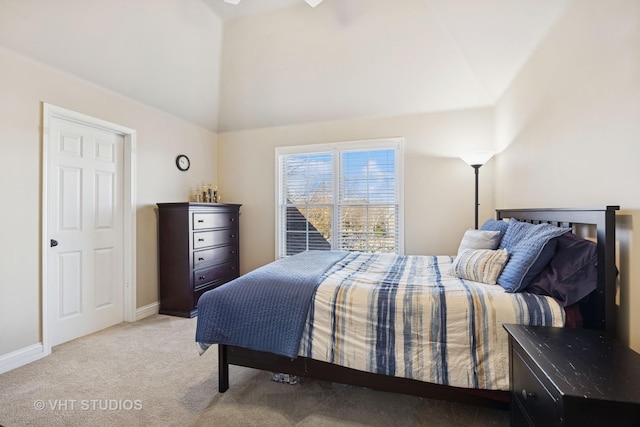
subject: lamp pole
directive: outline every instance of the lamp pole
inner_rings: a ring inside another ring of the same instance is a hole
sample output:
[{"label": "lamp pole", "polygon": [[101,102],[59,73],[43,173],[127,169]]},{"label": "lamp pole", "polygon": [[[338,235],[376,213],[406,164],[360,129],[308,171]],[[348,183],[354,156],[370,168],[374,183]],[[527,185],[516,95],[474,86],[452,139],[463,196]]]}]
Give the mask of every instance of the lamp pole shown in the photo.
[{"label": "lamp pole", "polygon": [[478,229],[479,221],[478,222],[479,216],[479,181],[479,168],[483,165],[479,164],[473,164],[475,165],[470,165],[474,168],[475,172],[475,229]]},{"label": "lamp pole", "polygon": [[490,151],[478,151],[474,152],[468,152],[461,155],[462,160],[463,160],[474,169],[475,173],[475,204],[474,208],[475,214],[475,229],[478,229],[479,225],[478,219],[479,209],[479,168],[484,164],[492,157],[494,153]]}]

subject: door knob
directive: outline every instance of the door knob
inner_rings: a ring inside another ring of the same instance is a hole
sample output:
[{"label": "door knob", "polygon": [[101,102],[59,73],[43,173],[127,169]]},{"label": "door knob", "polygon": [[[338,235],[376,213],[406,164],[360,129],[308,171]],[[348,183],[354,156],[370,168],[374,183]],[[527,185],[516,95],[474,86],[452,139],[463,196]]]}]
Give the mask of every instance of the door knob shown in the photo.
[{"label": "door knob", "polygon": [[50,242],[50,246],[53,247],[57,246],[58,245],[58,241],[54,239],[51,239]]}]

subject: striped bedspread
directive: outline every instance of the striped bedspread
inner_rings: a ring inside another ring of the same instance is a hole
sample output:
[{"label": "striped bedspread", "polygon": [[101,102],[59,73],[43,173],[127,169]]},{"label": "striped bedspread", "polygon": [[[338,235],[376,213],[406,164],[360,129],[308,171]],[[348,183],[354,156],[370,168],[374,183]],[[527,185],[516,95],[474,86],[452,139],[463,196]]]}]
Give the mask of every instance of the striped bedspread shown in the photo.
[{"label": "striped bedspread", "polygon": [[561,306],[551,298],[525,293],[506,293],[501,287],[464,280],[447,274],[453,258],[448,256],[405,256],[351,253],[333,266],[325,275],[316,292],[302,337],[299,355],[365,371],[466,388],[508,390],[508,337],[501,324],[510,323],[563,326],[564,312]]}]

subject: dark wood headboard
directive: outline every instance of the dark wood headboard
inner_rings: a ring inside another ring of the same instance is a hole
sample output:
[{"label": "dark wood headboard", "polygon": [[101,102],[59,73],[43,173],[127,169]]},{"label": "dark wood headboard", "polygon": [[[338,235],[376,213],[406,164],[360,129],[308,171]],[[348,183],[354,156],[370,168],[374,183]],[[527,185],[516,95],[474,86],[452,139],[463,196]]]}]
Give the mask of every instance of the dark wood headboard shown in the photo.
[{"label": "dark wood headboard", "polygon": [[578,208],[524,209],[496,209],[496,215],[497,219],[511,218],[532,223],[548,223],[559,226],[575,228],[581,225],[595,226],[596,233],[598,282],[596,291],[592,293],[587,302],[581,305],[581,311],[583,315],[585,327],[603,330],[611,334],[615,334],[615,304],[617,275],[618,271],[615,264],[616,260],[616,241],[615,237],[616,217],[616,211],[621,208],[618,206],[606,206],[602,207]]}]

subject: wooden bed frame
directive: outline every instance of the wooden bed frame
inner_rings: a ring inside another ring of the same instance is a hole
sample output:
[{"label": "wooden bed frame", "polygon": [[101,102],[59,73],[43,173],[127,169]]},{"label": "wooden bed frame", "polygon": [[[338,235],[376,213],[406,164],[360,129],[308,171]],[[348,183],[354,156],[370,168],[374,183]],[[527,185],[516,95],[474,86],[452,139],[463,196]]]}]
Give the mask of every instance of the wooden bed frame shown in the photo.
[{"label": "wooden bed frame", "polygon": [[[223,394],[229,387],[229,365],[235,365],[275,372],[370,388],[378,390],[479,405],[506,408],[509,404],[509,391],[468,389],[430,383],[409,379],[365,372],[303,357],[292,359],[268,353],[227,345],[218,345],[219,355],[219,391]],[[581,307],[585,327],[600,329],[612,334],[615,329],[615,302],[617,270],[615,264],[615,211],[620,209],[618,205],[592,208],[513,209],[496,209],[496,219],[512,218],[532,223],[547,223],[567,227],[585,226],[595,227],[597,250],[598,287],[591,295],[587,304]]]}]

